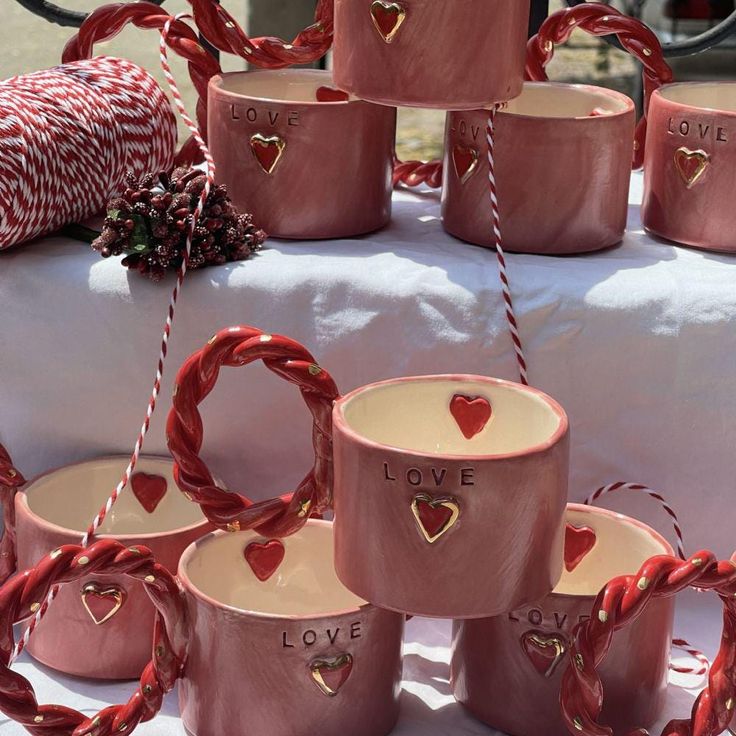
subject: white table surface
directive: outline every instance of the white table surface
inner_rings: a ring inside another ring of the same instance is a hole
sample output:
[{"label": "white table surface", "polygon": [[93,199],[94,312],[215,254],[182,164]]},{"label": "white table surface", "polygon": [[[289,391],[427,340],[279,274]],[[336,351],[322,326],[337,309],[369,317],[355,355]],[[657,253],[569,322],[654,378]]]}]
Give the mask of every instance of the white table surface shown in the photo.
[{"label": "white table surface", "polygon": [[[639,220],[640,175],[633,176],[628,235],[621,246],[599,254],[570,258],[509,255],[509,273],[533,383],[558,399],[570,415],[572,431],[571,500],[580,500],[596,487],[615,480],[641,481],[663,492],[681,516],[688,549],[707,548],[728,557],[736,547],[733,501],[736,475],[736,258],[672,246],[644,235]],[[494,254],[459,242],[441,232],[437,195],[396,193],[394,222],[386,230],[366,238],[315,243],[274,242],[252,261],[191,273],[182,294],[161,403],[146,448],[150,453],[165,453],[163,429],[173,377],[181,362],[219,327],[244,322],[303,341],[346,391],[373,380],[411,374],[466,371],[515,379],[515,366],[505,323]],[[0,254],[0,438],[26,476],[69,462],[132,449],[154,374],[161,325],[173,280],[155,285],[123,270],[115,260],[102,260],[86,246],[60,237]],[[214,470],[234,487],[261,498],[293,487],[309,464],[308,418],[294,389],[279,382],[260,366],[222,372],[220,383],[203,407],[206,435],[204,453]],[[453,701],[447,684],[449,622],[414,620],[408,626],[402,717],[397,736],[494,733],[466,716]],[[62,678],[23,660],[17,666],[36,683],[40,700],[70,705],[89,711],[127,697],[132,685],[103,685]],[[720,625],[717,603],[706,595],[685,597],[678,609],[678,634],[713,653]],[[628,495],[606,501],[608,506],[641,518],[672,538],[665,516],[650,499]],[[158,721],[140,728],[140,734],[183,735],[173,694]],[[672,687],[666,719],[688,715],[693,693]],[[21,728],[0,718],[0,734],[21,733]]]}]

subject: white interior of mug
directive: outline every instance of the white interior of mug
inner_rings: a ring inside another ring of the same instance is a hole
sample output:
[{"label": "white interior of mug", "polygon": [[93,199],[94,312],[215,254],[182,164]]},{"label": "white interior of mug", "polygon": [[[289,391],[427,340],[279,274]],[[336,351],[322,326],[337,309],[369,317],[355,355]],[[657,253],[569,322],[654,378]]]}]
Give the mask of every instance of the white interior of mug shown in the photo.
[{"label": "white interior of mug", "polygon": [[635,574],[644,562],[653,556],[674,554],[672,548],[662,536],[643,523],[620,514],[603,509],[575,504],[569,504],[566,514],[567,523],[579,530],[586,527],[595,533],[595,544],[571,573],[566,568],[554,592],[559,594],[595,596],[607,582],[618,576]]},{"label": "white interior of mug", "polygon": [[[283,102],[317,103],[317,90],[321,87],[333,87],[332,72],[323,70],[297,69],[286,69],[284,70],[264,70],[237,72],[224,74],[216,85],[223,91],[250,99]],[[335,102],[321,102],[318,104],[346,104],[347,100]]]},{"label": "white interior of mug", "polygon": [[690,82],[668,85],[660,89],[659,93],[663,98],[675,103],[681,104],[686,106],[708,110],[716,110],[732,112],[736,112],[736,82]]},{"label": "white interior of mug", "polygon": [[299,532],[282,540],[284,551],[283,560],[265,582],[257,578],[245,556],[250,543],[262,544],[270,541],[251,531],[230,533],[218,532],[207,535],[187,548],[180,561],[179,574],[198,594],[216,605],[223,604],[246,612],[274,616],[324,616],[351,612],[367,603],[348,591],[337,578],[334,567],[332,522],[310,519]]},{"label": "white interior of mug", "polygon": [[[360,438],[393,448],[428,454],[446,454],[459,456],[500,455],[526,452],[551,442],[567,422],[561,408],[547,396],[517,384],[469,376],[437,376],[402,379],[366,386],[338,402],[337,411],[347,428]],[[491,416],[481,431],[469,439],[464,435],[451,409],[451,403],[455,395],[484,399],[491,404]]]},{"label": "white interior of mug", "polygon": [[550,83],[525,82],[521,95],[509,101],[500,112],[504,113],[545,118],[583,118],[619,114],[633,109],[633,102],[622,94],[591,86]]},{"label": "white interior of mug", "polygon": [[[120,456],[104,458],[65,467],[42,476],[30,484],[24,491],[24,501],[33,514],[55,525],[78,533],[80,538],[119,482],[130,458]],[[129,484],[107,516],[99,530],[99,534],[128,535],[141,536],[179,530],[203,523],[205,519],[198,505],[188,500],[179,490],[173,478],[173,463],[167,459],[141,458],[135,472],[154,476],[152,482],[157,490],[163,486],[161,479],[165,479],[166,486],[165,493],[153,512],[149,513],[141,504]]]}]

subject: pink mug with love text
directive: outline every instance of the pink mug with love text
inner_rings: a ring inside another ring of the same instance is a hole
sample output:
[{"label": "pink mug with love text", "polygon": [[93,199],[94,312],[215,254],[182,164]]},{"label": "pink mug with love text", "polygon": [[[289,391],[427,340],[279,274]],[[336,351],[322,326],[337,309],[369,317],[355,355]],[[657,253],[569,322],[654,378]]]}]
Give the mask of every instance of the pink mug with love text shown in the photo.
[{"label": "pink mug with love text", "polygon": [[350,590],[381,607],[413,614],[438,617],[467,618],[501,614],[547,595],[562,574],[564,515],[568,486],[568,419],[557,402],[536,389],[501,380],[471,375],[439,375],[396,379],[364,386],[338,399],[333,410],[335,542],[337,575]]},{"label": "pink mug with love text", "polygon": [[240,211],[252,213],[257,224],[274,238],[321,239],[356,236],[377,230],[389,222],[391,211],[391,178],[396,125],[396,109],[366,103],[334,88],[330,71],[291,69],[226,73],[212,78],[209,83],[208,116],[209,146],[217,167],[216,180],[227,187],[229,195]]},{"label": "pink mug with love text", "polygon": [[[124,576],[91,574],[65,586],[36,628],[26,648],[35,659],[52,668],[71,675],[100,679],[136,679],[150,659],[155,609],[142,587]],[[44,474],[31,481],[15,496],[15,521],[6,518],[6,535],[16,537],[17,569],[22,570],[32,567],[52,550],[57,550],[64,545],[78,545],[85,531],[123,475],[129,458],[120,456],[103,458],[66,466]],[[164,567],[173,573],[185,548],[212,528],[197,507],[189,503],[178,491],[172,475],[172,461],[165,459],[142,457],[130,483],[100,527],[96,538],[114,539],[135,550],[138,546],[150,548]],[[34,614],[44,601],[38,600],[30,608]]]},{"label": "pink mug with love text", "polygon": [[[500,617],[454,622],[451,680],[456,699],[483,723],[513,736],[569,736],[560,712],[559,697],[562,674],[566,666],[573,628],[589,616],[598,591],[614,576],[635,573],[644,561],[655,555],[673,555],[672,547],[658,533],[641,522],[607,510],[570,503],[566,517],[565,571],[553,593]],[[665,702],[674,611],[674,598],[663,598],[653,601],[643,614],[614,638],[611,651],[600,671],[606,694],[601,722],[618,734],[629,734],[634,728],[651,726],[661,715]]]},{"label": "pink mug with love text", "polygon": [[736,82],[688,82],[665,86],[652,96],[645,165],[644,197],[642,207],[642,221],[647,231],[677,243],[715,251],[736,252],[736,214],[730,200],[736,184]]}]

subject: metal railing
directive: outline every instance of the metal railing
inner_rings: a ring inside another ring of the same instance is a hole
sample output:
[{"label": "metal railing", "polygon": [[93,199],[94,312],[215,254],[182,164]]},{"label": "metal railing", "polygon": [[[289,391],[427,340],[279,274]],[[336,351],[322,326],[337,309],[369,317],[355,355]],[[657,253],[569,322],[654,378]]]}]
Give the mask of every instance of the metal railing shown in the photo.
[{"label": "metal railing", "polygon": [[[736,35],[736,10],[729,17],[700,34],[685,39],[663,44],[666,57],[680,57],[700,53],[716,46],[732,35]],[[23,7],[53,23],[68,27],[78,27],[86,17],[86,13],[72,10],[68,10],[48,0],[17,0]],[[530,35],[536,32],[549,13],[549,0],[531,0]],[[647,0],[626,0],[625,4],[627,12],[639,16]],[[570,7],[583,3],[587,0],[565,0]],[[160,5],[165,0],[149,0]],[[607,39],[610,43],[617,44],[616,39]]]}]

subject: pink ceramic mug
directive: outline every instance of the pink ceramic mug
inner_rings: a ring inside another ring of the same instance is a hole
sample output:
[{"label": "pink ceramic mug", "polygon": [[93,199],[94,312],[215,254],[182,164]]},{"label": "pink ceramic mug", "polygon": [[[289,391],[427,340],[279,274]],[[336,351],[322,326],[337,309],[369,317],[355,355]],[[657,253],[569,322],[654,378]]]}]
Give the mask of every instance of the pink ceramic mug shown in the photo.
[{"label": "pink ceramic mug", "polygon": [[[567,736],[568,732],[560,713],[559,693],[573,627],[589,616],[597,593],[613,576],[635,573],[644,561],[655,555],[673,555],[671,547],[659,534],[639,521],[602,509],[570,503],[568,507],[564,574],[554,592],[536,603],[495,618],[454,622],[452,683],[456,699],[482,722],[513,736]],[[642,615],[614,638],[611,651],[601,670],[605,693],[602,722],[618,733],[629,733],[634,727],[650,727],[661,715],[665,700],[674,609],[674,598],[654,600]]]},{"label": "pink ceramic mug", "polygon": [[551,591],[561,574],[568,473],[568,420],[562,408],[551,398],[534,389],[505,381],[466,374],[404,378],[364,386],[337,400],[333,413],[335,538],[337,575],[350,590],[382,607],[413,614],[442,617],[463,618],[497,615],[542,597]]},{"label": "pink ceramic mug", "polygon": [[311,519],[298,533],[283,540],[268,540],[253,532],[215,532],[192,545],[182,556],[178,574],[187,598],[190,622],[189,651],[180,688],[180,705],[184,725],[193,736],[219,736],[223,734],[256,733],[262,736],[289,736],[295,733],[314,733],[323,736],[384,736],[397,723],[402,665],[401,650],[404,616],[377,608],[351,594],[336,578],[333,563],[332,523]]},{"label": "pink ceramic mug", "polygon": [[736,179],[736,82],[693,82],[666,85],[651,97],[645,166],[645,180],[642,216],[644,227],[653,233],[678,243],[717,251],[736,252],[736,216],[731,201]]},{"label": "pink ceramic mug", "polygon": [[[65,586],[36,629],[26,648],[33,657],[49,667],[76,676],[104,679],[136,679],[150,659],[154,620],[154,607],[141,586],[123,576],[90,575]],[[108,457],[72,465],[44,474],[30,482],[15,498],[15,524],[9,533],[16,536],[18,570],[32,567],[47,554],[63,545],[78,545],[87,527],[120,479],[128,461],[128,457]],[[212,528],[195,505],[189,504],[176,488],[170,460],[142,457],[128,487],[100,528],[98,537],[115,539],[129,546],[142,545],[152,550],[160,563],[174,573],[185,548]]]},{"label": "pink ceramic mug", "polygon": [[[561,575],[569,457],[568,420],[561,406],[541,392],[518,384],[484,377],[463,375],[405,378],[364,386],[341,398],[331,376],[303,346],[284,336],[265,333],[249,325],[222,329],[184,363],[176,378],[177,387],[167,425],[168,446],[175,460],[178,487],[201,505],[207,517],[223,529],[256,528],[263,534],[283,537],[302,527],[310,513],[327,511],[335,503],[335,561],[338,577],[350,591],[378,606],[404,613],[448,617],[481,617],[505,612],[549,594]],[[212,487],[211,474],[200,455],[205,432],[198,406],[214,388],[222,366],[244,366],[257,360],[298,387],[313,417],[314,465],[294,493],[254,504],[238,493],[227,493]]]},{"label": "pink ceramic mug", "polygon": [[333,89],[331,74],[323,70],[293,70],[237,72],[214,77],[209,82],[208,117],[209,145],[217,167],[216,176],[219,183],[225,184],[234,203],[241,211],[253,213],[255,223],[273,237],[319,239],[355,236],[377,230],[389,222],[391,210],[391,179],[397,112],[393,109],[363,102]]},{"label": "pink ceramic mug", "polygon": [[[625,233],[635,118],[634,103],[626,96],[614,91],[586,85],[526,82],[522,94],[497,113],[495,120],[495,174],[504,249],[515,252],[560,255],[599,250],[619,243]],[[463,240],[488,247],[496,246],[491,225],[486,130],[489,114],[487,110],[448,113],[446,126],[442,210],[444,230]]]},{"label": "pink ceramic mug", "polygon": [[387,105],[424,107],[450,110],[473,109],[515,97],[521,90],[530,5],[529,0],[387,0],[335,0],[334,72],[336,85],[360,98]]}]

